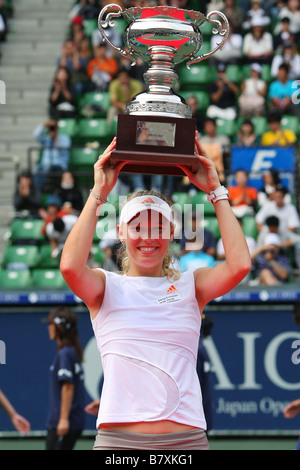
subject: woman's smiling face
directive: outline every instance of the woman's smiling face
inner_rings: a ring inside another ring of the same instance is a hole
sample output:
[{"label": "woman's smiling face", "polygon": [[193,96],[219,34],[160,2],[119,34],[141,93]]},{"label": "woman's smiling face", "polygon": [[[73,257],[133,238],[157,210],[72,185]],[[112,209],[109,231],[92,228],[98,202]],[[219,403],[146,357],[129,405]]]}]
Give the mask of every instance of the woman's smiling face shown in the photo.
[{"label": "woman's smiling face", "polygon": [[125,243],[130,261],[129,275],[137,275],[162,276],[162,265],[164,258],[169,246],[169,242],[173,239],[174,231],[172,224],[161,214],[155,211],[150,210],[146,210],[139,213],[126,224],[123,223],[119,230],[119,234],[121,242]]}]

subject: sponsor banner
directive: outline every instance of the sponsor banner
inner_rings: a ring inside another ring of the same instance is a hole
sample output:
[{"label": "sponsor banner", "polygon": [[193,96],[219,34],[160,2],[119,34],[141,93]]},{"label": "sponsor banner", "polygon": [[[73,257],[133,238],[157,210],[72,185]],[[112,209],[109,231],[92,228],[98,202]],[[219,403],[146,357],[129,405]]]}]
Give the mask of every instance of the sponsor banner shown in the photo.
[{"label": "sponsor banner", "polygon": [[[218,432],[246,431],[295,432],[300,428],[300,418],[287,420],[283,416],[282,411],[285,405],[300,396],[300,328],[295,325],[292,318],[292,302],[268,304],[261,302],[251,305],[245,298],[245,302],[231,304],[212,302],[205,310],[205,314],[211,317],[214,325],[210,337],[203,340],[209,356],[211,367],[213,410],[213,431]],[[44,431],[48,408],[48,387],[49,369],[56,350],[56,343],[49,340],[47,325],[40,321],[48,316],[51,306],[32,305],[18,307],[2,306],[0,310],[0,386],[19,412],[31,422],[32,431]],[[84,363],[86,404],[99,397],[103,380],[102,367],[91,325],[89,314],[84,305],[73,305],[71,309],[79,315],[78,326],[81,344],[84,348]],[[7,416],[0,409],[0,432],[14,430]],[[95,432],[96,417],[86,415],[86,430]]]}]

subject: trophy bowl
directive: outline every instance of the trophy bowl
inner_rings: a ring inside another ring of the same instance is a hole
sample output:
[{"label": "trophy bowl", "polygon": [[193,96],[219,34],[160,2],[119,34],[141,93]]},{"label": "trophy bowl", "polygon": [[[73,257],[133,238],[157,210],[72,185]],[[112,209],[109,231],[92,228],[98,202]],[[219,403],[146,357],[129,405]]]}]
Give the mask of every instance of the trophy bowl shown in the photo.
[{"label": "trophy bowl", "polygon": [[[186,67],[190,68],[191,64],[199,62],[213,55],[225,42],[229,34],[229,25],[226,17],[222,12],[212,11],[206,16],[197,11],[180,9],[170,6],[134,7],[123,10],[118,4],[111,4],[104,7],[99,14],[98,23],[99,30],[106,42],[120,54],[130,60],[134,67],[138,58],[142,59],[148,66],[148,70],[144,75],[146,90],[134,96],[130,102],[126,104],[125,117],[120,115],[118,119],[117,142],[117,147],[112,161],[117,161],[116,156],[117,151],[127,152],[127,161],[130,152],[131,160],[138,160],[139,165],[130,164],[124,166],[123,171],[139,171],[143,169],[149,173],[182,174],[181,170],[176,167],[177,163],[197,167],[197,158],[194,154],[195,122],[192,118],[191,109],[183,98],[173,90],[179,78],[174,69],[175,65],[187,60]],[[201,55],[202,36],[201,27],[207,22],[213,25],[212,34],[220,34],[221,40],[213,50]],[[124,19],[127,23],[123,36],[124,49],[115,46],[109,39],[104,28],[116,26],[114,19],[120,17]],[[155,123],[160,124],[168,135],[168,139],[162,139]],[[145,135],[145,128],[151,135],[151,128],[154,134],[142,142],[141,135]],[[130,146],[124,128],[133,140]],[[220,17],[222,21],[211,18],[216,16]],[[184,138],[184,146],[179,144]],[[141,152],[141,145],[145,146]]]}]

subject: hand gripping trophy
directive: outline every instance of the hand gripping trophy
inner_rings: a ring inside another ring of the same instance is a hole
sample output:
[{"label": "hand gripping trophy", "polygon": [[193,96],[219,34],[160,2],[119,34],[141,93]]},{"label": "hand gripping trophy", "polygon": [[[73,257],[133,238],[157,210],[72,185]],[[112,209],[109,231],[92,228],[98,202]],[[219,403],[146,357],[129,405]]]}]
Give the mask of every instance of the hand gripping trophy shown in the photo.
[{"label": "hand gripping trophy", "polygon": [[[135,7],[123,10],[118,4],[109,4],[101,10],[98,20],[99,30],[105,40],[112,48],[135,64],[139,57],[149,66],[144,78],[147,89],[134,97],[126,106],[125,114],[118,115],[117,145],[111,156],[111,164],[115,165],[118,161],[128,161],[121,171],[145,173],[175,175],[183,174],[176,164],[186,165],[196,171],[199,161],[194,154],[195,121],[192,117],[191,109],[184,99],[172,90],[179,79],[174,70],[175,65],[185,61],[188,70],[192,64],[208,58],[223,46],[229,35],[229,24],[225,14],[214,10],[206,16],[197,11],[179,9],[171,6]],[[114,45],[107,36],[105,28],[115,26],[114,18],[122,17],[128,23],[123,35],[123,40],[126,51]],[[221,40],[212,51],[201,55],[202,37],[201,28],[207,22],[213,25],[212,34],[219,34]],[[222,21],[212,18],[219,17]]]}]

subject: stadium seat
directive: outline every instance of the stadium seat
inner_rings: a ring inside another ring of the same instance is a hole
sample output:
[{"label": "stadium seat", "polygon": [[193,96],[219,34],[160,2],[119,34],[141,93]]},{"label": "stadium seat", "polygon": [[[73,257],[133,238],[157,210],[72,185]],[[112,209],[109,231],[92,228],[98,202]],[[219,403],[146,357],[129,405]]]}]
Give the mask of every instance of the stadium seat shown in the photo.
[{"label": "stadium seat", "polygon": [[64,119],[60,119],[58,120],[58,124],[59,132],[65,134],[69,135],[72,138],[76,136],[77,130],[77,122],[76,118],[68,118]]},{"label": "stadium seat", "polygon": [[217,124],[217,134],[221,135],[225,135],[231,139],[236,134],[237,128],[237,124],[236,120],[228,119],[223,119],[217,118],[216,122]]},{"label": "stadium seat", "polygon": [[255,218],[254,216],[244,216],[242,220],[242,225],[245,236],[253,237],[255,239],[257,238],[258,232],[258,231]]},{"label": "stadium seat", "polygon": [[110,106],[110,96],[108,92],[95,91],[93,92],[88,92],[84,93],[80,99],[79,104],[79,111],[82,116],[83,114],[82,112],[87,105],[93,106],[95,107],[90,110],[93,111],[92,117],[106,117],[108,110]]},{"label": "stadium seat", "polygon": [[31,272],[27,269],[20,270],[0,270],[0,289],[16,289],[27,288],[31,287],[32,283]]},{"label": "stadium seat", "polygon": [[111,129],[106,119],[104,118],[99,118],[97,119],[80,119],[78,123],[78,128],[77,139],[80,141],[86,141],[93,140],[110,143],[112,136]]},{"label": "stadium seat", "polygon": [[192,201],[193,209],[196,209],[196,205],[199,204],[204,205],[204,218],[205,216],[206,215],[215,215],[215,211],[213,205],[207,199],[207,194],[203,192],[198,192],[193,196],[192,197]]},{"label": "stadium seat", "polygon": [[85,35],[90,37],[94,31],[98,29],[97,19],[91,18],[86,18],[88,19],[84,19],[83,23],[84,31]]},{"label": "stadium seat", "polygon": [[2,262],[2,266],[7,269],[28,269],[36,267],[38,264],[40,259],[39,252],[39,248],[36,246],[31,246],[27,245],[21,246],[9,245],[4,250]]},{"label": "stadium seat", "polygon": [[281,124],[282,128],[292,130],[299,138],[300,132],[299,119],[297,116],[289,115],[283,115],[282,117]]},{"label": "stadium seat", "polygon": [[202,111],[206,111],[210,101],[209,93],[207,91],[201,90],[191,90],[187,91],[183,91],[179,93],[186,101],[189,97],[194,96],[197,98],[198,104],[198,110]]},{"label": "stadium seat", "polygon": [[10,228],[11,234],[11,240],[13,244],[28,244],[30,245],[39,244],[45,240],[45,236],[42,232],[42,228],[44,224],[44,220],[34,219],[15,219],[12,223]]},{"label": "stadium seat", "polygon": [[243,76],[243,70],[241,66],[236,64],[228,64],[226,68],[226,77],[231,81],[237,84],[240,84],[242,81],[244,77]]},{"label": "stadium seat", "polygon": [[92,167],[96,161],[98,157],[103,151],[98,148],[94,149],[89,147],[85,147],[81,148],[74,148],[71,150],[70,167],[71,170],[76,170],[85,169],[87,166],[92,172]]},{"label": "stadium seat", "polygon": [[59,269],[34,269],[32,272],[32,277],[33,285],[37,287],[48,288],[61,288],[67,286],[63,277]]},{"label": "stadium seat", "polygon": [[179,78],[180,86],[182,90],[187,90],[194,89],[202,85],[206,85],[215,79],[215,70],[208,65],[200,63],[202,64],[192,64],[190,70],[187,69],[185,65],[180,68],[179,74]]},{"label": "stadium seat", "polygon": [[191,198],[188,193],[184,192],[174,192],[172,196],[173,202],[174,204],[179,205],[182,210],[183,210],[185,205],[187,204],[191,204]]},{"label": "stadium seat", "polygon": [[60,261],[60,257],[52,258],[51,256],[52,248],[49,244],[45,244],[40,247],[40,259],[38,265],[39,268],[44,269],[55,268],[59,268]]},{"label": "stadium seat", "polygon": [[255,132],[257,136],[261,136],[263,133],[268,131],[269,129],[268,121],[266,117],[264,116],[255,116],[251,118],[251,120],[254,126],[254,132]]},{"label": "stadium seat", "polygon": [[218,220],[216,216],[208,216],[210,217],[205,217],[203,222],[204,228],[212,232],[217,241],[220,237],[220,232]]}]

